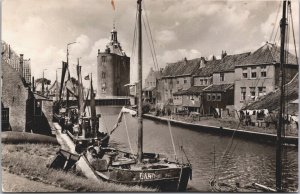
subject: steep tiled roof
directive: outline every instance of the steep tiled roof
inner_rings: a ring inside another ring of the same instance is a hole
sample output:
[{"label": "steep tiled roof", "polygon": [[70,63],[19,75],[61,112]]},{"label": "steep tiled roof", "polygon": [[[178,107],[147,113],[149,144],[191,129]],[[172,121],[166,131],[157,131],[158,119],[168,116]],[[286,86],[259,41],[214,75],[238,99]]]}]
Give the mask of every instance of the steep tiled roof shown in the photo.
[{"label": "steep tiled roof", "polygon": [[222,60],[209,60],[211,61],[207,61],[205,64],[205,67],[203,67],[199,69],[196,70],[198,71],[195,71],[195,76],[200,76],[198,77],[203,76],[201,77],[211,76],[218,65],[221,61]]},{"label": "steep tiled roof", "polygon": [[178,91],[172,94],[175,96],[177,96],[186,95],[187,91],[188,90],[182,90]]},{"label": "steep tiled roof", "polygon": [[229,89],[233,87],[234,84],[223,84],[219,85],[211,85],[204,89],[204,92],[225,92]]},{"label": "steep tiled roof", "polygon": [[[280,95],[280,90],[276,90],[276,91],[271,92],[265,96],[249,105],[243,108],[245,111],[246,109],[251,110],[267,109],[270,111],[278,110],[279,109]],[[294,100],[298,99],[299,86],[298,81],[299,83],[299,78],[298,73],[293,79],[292,81],[287,84],[286,85],[285,100],[288,102],[294,101]]]},{"label": "steep tiled roof", "polygon": [[[280,47],[276,46],[275,44],[267,43],[265,45],[259,48],[259,49],[252,53],[238,64],[236,65],[239,66],[254,65],[265,64],[280,63]],[[288,58],[287,63],[290,64],[297,64],[297,61],[295,56],[290,53],[286,51]]]},{"label": "steep tiled roof", "polygon": [[195,70],[199,68],[201,59],[199,58],[195,58],[197,59],[188,60],[184,60],[177,62],[173,63],[169,63],[165,68],[162,73],[162,77],[173,77],[185,75],[191,75]]},{"label": "steep tiled roof", "polygon": [[186,90],[182,90],[175,93],[173,95],[177,96],[180,95],[200,95],[198,94],[202,93],[203,89],[207,87],[208,86],[194,86],[190,87],[190,88]]},{"label": "steep tiled roof", "polygon": [[213,72],[221,72],[234,71],[235,65],[237,65],[243,60],[250,55],[250,52],[245,53],[232,55],[229,55],[225,56],[217,66],[216,70]]},{"label": "steep tiled roof", "polygon": [[225,56],[223,59],[218,60],[214,60],[208,61],[205,63],[205,67],[199,69],[195,72],[195,76],[203,76],[201,77],[211,76],[213,73],[218,72],[223,72],[234,71],[235,65],[239,64],[241,60],[250,55],[250,51],[246,53],[230,55]]}]

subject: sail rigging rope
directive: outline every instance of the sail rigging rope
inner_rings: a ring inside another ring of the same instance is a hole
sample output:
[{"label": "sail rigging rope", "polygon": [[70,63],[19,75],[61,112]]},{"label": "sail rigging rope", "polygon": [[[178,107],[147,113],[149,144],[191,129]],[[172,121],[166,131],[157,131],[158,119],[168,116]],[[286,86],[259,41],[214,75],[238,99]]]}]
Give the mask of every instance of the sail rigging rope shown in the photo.
[{"label": "sail rigging rope", "polygon": [[[283,68],[283,79],[284,83],[283,90],[283,109],[281,119],[283,119],[282,127],[282,131],[283,139],[284,140],[286,136],[286,122],[288,122],[288,88],[286,82],[286,71],[284,66]],[[291,3],[292,2],[288,1],[287,14],[287,23],[288,27],[287,26],[287,31],[285,39],[286,50],[285,55],[285,63],[282,65],[286,65],[289,64],[289,46],[290,30],[290,25],[288,25],[290,23],[291,15]],[[282,166],[286,166],[283,163],[286,162],[286,156],[287,152],[285,146],[281,146],[283,157],[282,164]],[[287,173],[286,173],[284,168],[282,168],[281,173],[282,180],[285,180],[286,176],[287,178]],[[294,32],[292,28],[293,34],[294,36]],[[290,14],[290,18],[289,16]]]},{"label": "sail rigging rope", "polygon": [[145,1],[143,1],[143,6],[145,11],[144,11],[145,13],[147,24],[149,31],[150,36],[152,44],[152,47],[156,63],[156,67],[158,71],[159,69],[159,67],[156,55],[156,50],[155,50],[153,38],[150,25],[148,18],[147,11],[145,3]]},{"label": "sail rigging rope", "polygon": [[297,65],[299,65],[298,62],[298,58],[296,44],[295,36],[293,22],[292,12],[291,3],[289,3],[289,8],[291,20],[292,31],[293,35],[294,46],[295,52],[296,57]]},{"label": "sail rigging rope", "polygon": [[232,146],[234,138],[234,135],[235,133],[238,129],[240,125],[241,121],[240,119],[240,122],[239,122],[237,127],[236,130],[234,130],[233,134],[232,134],[230,142],[227,145],[225,151],[224,151],[222,156],[219,162],[219,165],[218,165],[216,173],[214,175],[214,181],[217,177],[218,172],[219,173],[221,168],[221,164],[223,161],[226,155],[228,155]]},{"label": "sail rigging rope", "polygon": [[134,34],[132,48],[131,54],[132,64],[134,64],[135,51],[134,53],[135,50],[136,44],[137,25],[138,14],[138,10],[136,10],[136,18],[135,23]]},{"label": "sail rigging rope", "polygon": [[126,119],[126,114],[122,115],[124,116],[124,121],[126,132],[129,145],[131,153],[133,154],[134,153],[132,147],[129,135],[128,130]]},{"label": "sail rigging rope", "polygon": [[[281,7],[281,3],[282,3],[280,0],[279,6],[277,10],[276,18],[275,21],[272,31],[269,41],[270,42],[271,42],[274,31],[277,21],[279,13]],[[276,33],[277,35],[277,32]]]},{"label": "sail rigging rope", "polygon": [[154,68],[158,70],[156,64],[155,63],[154,54],[152,50],[151,45],[149,38],[148,32],[145,24],[144,17],[142,18],[143,20],[143,22],[146,34],[148,42],[149,48],[151,53],[154,66]]}]

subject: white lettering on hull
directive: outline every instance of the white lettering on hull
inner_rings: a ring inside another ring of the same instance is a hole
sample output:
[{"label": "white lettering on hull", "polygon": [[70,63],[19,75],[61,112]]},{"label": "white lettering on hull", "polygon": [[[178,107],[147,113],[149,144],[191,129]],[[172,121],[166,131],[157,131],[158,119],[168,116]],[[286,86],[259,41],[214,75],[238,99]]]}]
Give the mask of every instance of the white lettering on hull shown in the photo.
[{"label": "white lettering on hull", "polygon": [[151,180],[156,178],[156,177],[155,173],[140,173],[140,179],[143,180]]}]

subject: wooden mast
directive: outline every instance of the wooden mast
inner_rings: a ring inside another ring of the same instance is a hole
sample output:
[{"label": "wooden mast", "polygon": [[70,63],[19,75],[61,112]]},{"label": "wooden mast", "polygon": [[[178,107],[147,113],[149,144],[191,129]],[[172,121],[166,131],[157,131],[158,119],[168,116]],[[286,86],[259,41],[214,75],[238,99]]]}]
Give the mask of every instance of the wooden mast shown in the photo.
[{"label": "wooden mast", "polygon": [[[83,87],[82,83],[81,66],[79,64],[79,58],[77,59],[78,61],[77,67],[78,83],[78,113],[79,119],[83,119],[82,118],[84,114],[84,104]],[[86,135],[86,131],[84,123],[82,123],[82,135],[85,139]]]},{"label": "wooden mast", "polygon": [[284,103],[285,99],[284,92],[284,83],[285,85],[284,78],[284,73],[285,53],[285,46],[286,26],[287,25],[286,18],[286,0],[284,0],[283,3],[283,12],[281,21],[280,25],[281,29],[281,40],[280,61],[280,78],[281,76],[280,89],[281,94],[280,97],[280,103],[279,118],[277,130],[277,137],[276,158],[276,189],[278,192],[282,192],[282,130],[284,125],[283,124]]},{"label": "wooden mast", "polygon": [[[67,88],[66,91],[66,111],[68,115],[69,103],[69,96],[70,94]],[[68,80],[70,80],[70,76],[69,65],[69,53],[68,44],[67,47],[67,62],[68,76]]]},{"label": "wooden mast", "polygon": [[137,0],[138,10],[138,87],[139,85],[138,90],[138,162],[140,163],[142,162],[143,148],[143,129],[142,110],[142,105],[143,107],[142,98],[142,23],[141,19],[142,9],[142,0]]},{"label": "wooden mast", "polygon": [[93,133],[94,137],[96,137],[97,136],[96,131],[99,129],[96,129],[96,114],[95,99],[93,86],[92,79],[92,74],[91,72],[90,88],[90,102],[91,116],[92,124],[91,122],[92,126],[91,126]]}]

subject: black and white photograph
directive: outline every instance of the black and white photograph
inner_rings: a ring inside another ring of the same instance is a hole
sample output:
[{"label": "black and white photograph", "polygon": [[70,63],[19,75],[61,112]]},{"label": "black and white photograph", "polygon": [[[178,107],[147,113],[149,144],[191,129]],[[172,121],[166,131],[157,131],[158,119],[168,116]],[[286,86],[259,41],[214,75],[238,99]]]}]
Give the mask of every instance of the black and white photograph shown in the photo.
[{"label": "black and white photograph", "polygon": [[0,4],[1,52],[1,102],[2,192],[89,193],[183,192],[204,193],[248,193],[265,192],[294,193],[299,191],[298,145],[299,77],[299,1],[295,0],[1,0]]}]

